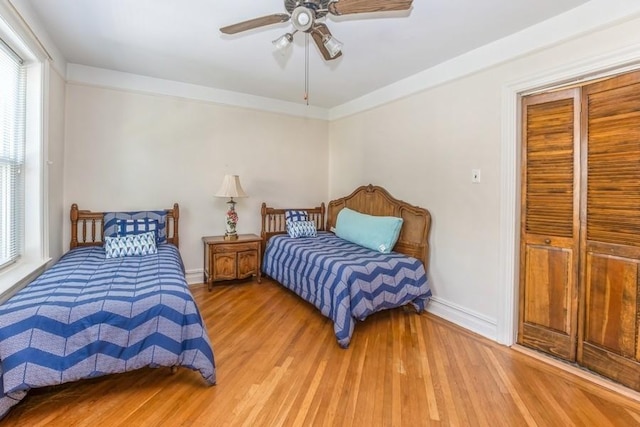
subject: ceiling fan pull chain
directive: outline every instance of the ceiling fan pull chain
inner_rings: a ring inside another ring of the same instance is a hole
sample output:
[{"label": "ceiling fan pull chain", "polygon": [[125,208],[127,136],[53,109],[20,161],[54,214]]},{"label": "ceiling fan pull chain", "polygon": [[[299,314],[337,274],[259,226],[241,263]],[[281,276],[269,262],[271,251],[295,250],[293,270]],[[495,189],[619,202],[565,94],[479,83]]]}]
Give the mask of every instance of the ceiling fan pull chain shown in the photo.
[{"label": "ceiling fan pull chain", "polygon": [[309,33],[305,33],[305,93],[304,97],[307,107],[309,104]]}]

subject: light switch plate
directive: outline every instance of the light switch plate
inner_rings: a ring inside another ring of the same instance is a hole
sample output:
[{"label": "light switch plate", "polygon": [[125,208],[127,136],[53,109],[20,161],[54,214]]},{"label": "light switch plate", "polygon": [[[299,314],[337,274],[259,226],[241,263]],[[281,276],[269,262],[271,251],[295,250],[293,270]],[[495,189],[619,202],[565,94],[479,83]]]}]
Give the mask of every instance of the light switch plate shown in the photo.
[{"label": "light switch plate", "polygon": [[472,175],[471,182],[474,183],[480,183],[481,181],[481,170],[479,169],[472,169]]}]

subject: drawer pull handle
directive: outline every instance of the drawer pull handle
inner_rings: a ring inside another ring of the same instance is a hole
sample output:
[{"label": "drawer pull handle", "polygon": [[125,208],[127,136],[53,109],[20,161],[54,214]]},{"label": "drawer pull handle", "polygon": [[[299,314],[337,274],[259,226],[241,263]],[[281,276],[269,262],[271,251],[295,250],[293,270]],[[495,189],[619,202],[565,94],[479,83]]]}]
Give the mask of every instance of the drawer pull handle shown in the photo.
[{"label": "drawer pull handle", "polygon": [[550,244],[551,242],[551,240],[549,239],[545,239],[544,242],[546,244]]}]

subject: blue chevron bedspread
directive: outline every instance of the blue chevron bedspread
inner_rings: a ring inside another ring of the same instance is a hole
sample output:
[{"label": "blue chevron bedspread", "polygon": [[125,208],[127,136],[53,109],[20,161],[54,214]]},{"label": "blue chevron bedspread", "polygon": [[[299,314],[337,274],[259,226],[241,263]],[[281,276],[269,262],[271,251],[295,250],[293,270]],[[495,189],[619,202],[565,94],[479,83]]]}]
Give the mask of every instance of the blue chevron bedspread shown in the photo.
[{"label": "blue chevron bedspread", "polygon": [[214,384],[216,379],[214,356],[205,326],[185,280],[181,259],[177,248],[170,244],[158,245],[158,253],[154,255],[106,259],[103,247],[78,248],[66,253],[57,264],[0,306],[0,418],[24,397],[29,389],[57,384],[114,373],[126,372],[144,367],[183,366],[199,371],[208,384]]},{"label": "blue chevron bedspread", "polygon": [[320,232],[317,237],[295,239],[283,234],[272,237],[268,242],[265,251],[262,271],[317,307],[321,313],[333,321],[335,334],[340,346],[348,347],[352,336],[356,320],[364,320],[368,315],[384,309],[397,307],[410,303],[420,312],[424,310],[431,295],[424,266],[419,260],[398,253],[382,254],[347,241],[327,232]]}]

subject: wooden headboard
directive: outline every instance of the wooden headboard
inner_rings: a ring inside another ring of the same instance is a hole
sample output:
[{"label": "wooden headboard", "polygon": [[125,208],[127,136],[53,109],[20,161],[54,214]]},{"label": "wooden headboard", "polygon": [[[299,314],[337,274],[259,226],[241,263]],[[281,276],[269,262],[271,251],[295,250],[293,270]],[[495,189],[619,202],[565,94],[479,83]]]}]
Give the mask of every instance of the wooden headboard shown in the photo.
[{"label": "wooden headboard", "polygon": [[309,217],[309,220],[315,223],[317,230],[321,231],[325,231],[325,205],[323,202],[320,207],[310,208],[295,208],[279,209],[267,207],[266,203],[262,203],[261,213],[262,217],[262,227],[261,231],[262,245],[262,253],[264,253],[266,242],[273,236],[279,234],[286,234],[286,230],[285,211],[290,210],[303,210],[307,212]]},{"label": "wooden headboard", "polygon": [[364,214],[380,216],[393,216],[403,218],[403,223],[398,241],[394,247],[394,251],[416,258],[422,261],[427,271],[429,260],[429,235],[431,223],[431,216],[428,210],[407,203],[394,198],[384,188],[377,186],[370,185],[358,187],[351,195],[329,202],[328,206],[326,227],[324,222],[325,214],[325,205],[316,208],[278,209],[267,207],[266,203],[262,204],[262,236],[263,252],[267,241],[274,235],[286,233],[285,210],[304,210],[308,212],[311,220],[315,222],[318,230],[331,230],[335,225],[339,211],[346,207]]},{"label": "wooden headboard", "polygon": [[368,215],[401,217],[403,221],[400,236],[393,250],[400,253],[422,260],[426,271],[428,271],[429,257],[429,236],[431,224],[431,213],[426,209],[408,204],[391,196],[384,188],[371,185],[361,186],[348,196],[328,202],[327,229],[331,230],[335,226],[338,214],[345,207]]},{"label": "wooden headboard", "polygon": [[[79,210],[77,204],[73,203],[70,211],[71,233],[70,249],[83,246],[102,246],[104,239],[104,212],[94,212],[87,210]],[[176,202],[171,209],[165,209],[167,215],[166,226],[167,242],[179,247],[179,206]]]}]

